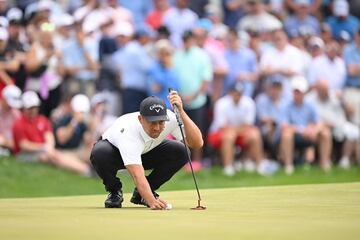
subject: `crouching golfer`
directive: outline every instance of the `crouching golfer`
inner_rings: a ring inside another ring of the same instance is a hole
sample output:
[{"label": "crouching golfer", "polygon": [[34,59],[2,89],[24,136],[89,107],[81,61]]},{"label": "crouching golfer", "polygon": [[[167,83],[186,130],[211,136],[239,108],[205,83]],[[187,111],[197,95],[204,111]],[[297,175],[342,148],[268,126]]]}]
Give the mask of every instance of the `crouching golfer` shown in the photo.
[{"label": "crouching golfer", "polygon": [[[167,204],[165,200],[161,199],[155,191],[172,177],[176,172],[182,168],[187,161],[187,154],[183,143],[176,140],[170,140],[166,137],[170,134],[180,141],[182,138],[177,122],[175,114],[171,111],[166,109],[166,105],[160,98],[154,97],[148,97],[141,102],[140,107],[140,112],[129,113],[119,117],[111,127],[105,131],[100,140],[95,143],[90,158],[92,164],[98,174],[103,181],[105,188],[109,193],[105,203],[105,208],[118,208],[122,207],[123,198],[122,191],[122,184],[120,180],[117,176],[117,170],[126,168],[132,177],[136,187],[131,198],[130,202],[147,206],[152,209],[165,209]],[[179,112],[183,121],[187,144],[191,148],[200,148],[204,144],[200,130],[188,116],[183,109],[182,101],[176,91],[172,91],[168,97],[171,104],[178,106]],[[144,170],[152,169],[151,173],[146,177]]]}]

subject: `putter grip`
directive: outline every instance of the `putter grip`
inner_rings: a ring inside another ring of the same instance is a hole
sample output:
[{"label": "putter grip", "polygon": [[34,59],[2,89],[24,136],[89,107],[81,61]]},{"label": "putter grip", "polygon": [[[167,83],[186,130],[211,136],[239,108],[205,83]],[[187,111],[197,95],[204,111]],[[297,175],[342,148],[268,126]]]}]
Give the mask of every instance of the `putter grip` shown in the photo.
[{"label": "putter grip", "polygon": [[[172,104],[172,108],[173,107],[176,118],[179,125],[180,126],[184,125],[183,124],[182,119],[181,119],[178,107],[176,104]],[[168,88],[168,92],[170,93],[175,90],[172,88]]]}]

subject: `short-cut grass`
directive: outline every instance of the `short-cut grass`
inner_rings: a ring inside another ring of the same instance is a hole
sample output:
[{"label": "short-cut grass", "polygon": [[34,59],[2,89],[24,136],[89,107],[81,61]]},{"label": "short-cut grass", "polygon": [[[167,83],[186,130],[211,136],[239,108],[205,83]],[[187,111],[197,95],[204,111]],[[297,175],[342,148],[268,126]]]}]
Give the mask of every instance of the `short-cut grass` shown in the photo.
[{"label": "short-cut grass", "polygon": [[161,196],[173,204],[173,209],[169,211],[153,211],[141,206],[135,206],[129,203],[130,194],[125,195],[124,207],[120,209],[106,209],[102,207],[105,195],[67,197],[33,198],[0,199],[0,239],[26,240],[103,239],[150,239],[163,240],[204,239],[208,240],[229,239],[262,239],[287,240],[314,239],[339,240],[337,239],[356,240],[360,237],[360,183],[339,183],[337,184],[318,184],[245,188],[207,189],[202,191],[203,197],[203,203],[208,209],[204,211],[196,211],[188,209],[195,206],[197,197],[194,190],[167,192],[160,192]]}]

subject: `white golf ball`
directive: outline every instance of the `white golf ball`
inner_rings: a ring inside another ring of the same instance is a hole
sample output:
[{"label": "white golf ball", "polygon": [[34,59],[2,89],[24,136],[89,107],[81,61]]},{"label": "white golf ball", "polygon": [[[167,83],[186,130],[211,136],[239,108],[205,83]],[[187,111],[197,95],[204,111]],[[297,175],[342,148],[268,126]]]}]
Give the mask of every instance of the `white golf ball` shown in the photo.
[{"label": "white golf ball", "polygon": [[171,210],[172,209],[172,205],[169,203],[167,203],[166,208],[166,210]]}]

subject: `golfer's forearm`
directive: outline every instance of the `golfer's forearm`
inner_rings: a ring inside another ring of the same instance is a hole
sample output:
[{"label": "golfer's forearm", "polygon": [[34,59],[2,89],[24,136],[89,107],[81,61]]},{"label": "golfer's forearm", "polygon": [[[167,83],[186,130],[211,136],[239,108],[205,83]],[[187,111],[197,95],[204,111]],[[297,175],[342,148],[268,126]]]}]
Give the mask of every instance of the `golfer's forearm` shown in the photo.
[{"label": "golfer's forearm", "polygon": [[196,125],[185,112],[183,109],[180,113],[184,124],[184,127],[186,138],[187,143],[190,148],[195,148],[193,149],[200,148],[203,146],[203,140],[202,135],[200,130]]},{"label": "golfer's forearm", "polygon": [[133,179],[135,185],[142,198],[144,198],[147,204],[150,204],[154,199],[154,195],[153,197],[152,191],[148,182],[145,176],[145,173],[143,167],[140,165],[127,165],[126,167]]}]

